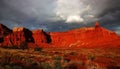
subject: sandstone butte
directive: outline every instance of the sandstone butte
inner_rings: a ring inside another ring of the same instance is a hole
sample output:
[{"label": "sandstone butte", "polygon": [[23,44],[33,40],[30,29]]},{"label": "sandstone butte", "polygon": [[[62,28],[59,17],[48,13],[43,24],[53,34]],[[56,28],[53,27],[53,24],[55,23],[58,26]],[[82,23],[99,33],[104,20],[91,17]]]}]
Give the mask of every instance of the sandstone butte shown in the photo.
[{"label": "sandstone butte", "polygon": [[119,36],[114,32],[100,26],[98,22],[96,22],[95,25],[95,27],[89,27],[79,28],[71,30],[70,30],[63,32],[46,32],[42,30],[36,30],[30,31],[30,30],[23,27],[16,27],[12,29],[14,30],[11,30],[2,24],[0,24],[0,46],[7,46],[11,47],[14,46],[18,46],[18,47],[22,44],[20,43],[26,42],[28,44],[29,48],[33,48],[37,46],[43,47],[47,47],[50,48],[48,47],[63,48],[79,48],[83,47],[87,48],[98,47],[120,47],[120,36]]}]

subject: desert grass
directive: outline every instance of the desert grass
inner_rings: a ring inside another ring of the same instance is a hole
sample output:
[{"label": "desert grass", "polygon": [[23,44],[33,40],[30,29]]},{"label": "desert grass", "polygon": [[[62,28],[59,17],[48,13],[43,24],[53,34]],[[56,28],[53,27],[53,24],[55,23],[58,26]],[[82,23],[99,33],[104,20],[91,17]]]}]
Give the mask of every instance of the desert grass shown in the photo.
[{"label": "desert grass", "polygon": [[75,49],[65,49],[53,48],[37,49],[38,50],[30,49],[21,50],[19,49],[8,49],[0,48],[0,69],[120,69],[120,49],[118,48],[106,48],[108,49],[104,48],[93,48],[89,49],[85,48]]}]

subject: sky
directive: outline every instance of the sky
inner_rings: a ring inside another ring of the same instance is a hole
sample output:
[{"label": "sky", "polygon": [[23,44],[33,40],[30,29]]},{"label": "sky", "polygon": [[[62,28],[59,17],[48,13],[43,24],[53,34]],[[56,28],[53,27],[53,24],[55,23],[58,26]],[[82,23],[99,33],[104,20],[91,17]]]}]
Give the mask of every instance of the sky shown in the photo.
[{"label": "sky", "polygon": [[1,23],[7,26],[12,29],[13,27],[17,27],[22,26],[27,28],[31,30],[38,29],[42,29],[45,31],[64,31],[76,28],[83,27],[93,26],[96,21],[100,22],[100,25],[106,28],[114,31],[119,34],[120,34],[120,0],[0,0],[0,23]]}]

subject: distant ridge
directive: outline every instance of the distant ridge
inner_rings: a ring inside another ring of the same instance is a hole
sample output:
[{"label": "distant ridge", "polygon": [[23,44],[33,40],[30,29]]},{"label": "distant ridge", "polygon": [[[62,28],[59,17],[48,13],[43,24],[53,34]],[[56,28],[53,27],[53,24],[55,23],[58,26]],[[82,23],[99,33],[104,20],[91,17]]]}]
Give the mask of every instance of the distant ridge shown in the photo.
[{"label": "distant ridge", "polygon": [[0,46],[7,46],[11,47],[14,46],[18,46],[18,47],[24,42],[28,44],[29,48],[33,48],[37,46],[43,47],[47,47],[64,48],[78,48],[85,47],[89,48],[96,47],[120,47],[120,37],[114,32],[100,26],[98,22],[96,22],[95,25],[95,27],[89,27],[79,28],[71,30],[70,30],[63,32],[46,32],[42,30],[36,30],[30,31],[30,30],[23,27],[16,27],[12,29],[14,30],[11,30],[2,24],[0,24]]}]

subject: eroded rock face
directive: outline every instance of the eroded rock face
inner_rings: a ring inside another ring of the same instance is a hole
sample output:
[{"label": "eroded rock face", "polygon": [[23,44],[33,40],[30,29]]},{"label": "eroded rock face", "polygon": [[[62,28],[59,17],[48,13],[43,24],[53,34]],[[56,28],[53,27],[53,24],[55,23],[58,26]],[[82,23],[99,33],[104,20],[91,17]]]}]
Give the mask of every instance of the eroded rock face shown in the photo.
[{"label": "eroded rock face", "polygon": [[13,30],[11,30],[4,25],[2,24],[0,24],[0,36],[5,36],[13,32],[11,31]]},{"label": "eroded rock face", "polygon": [[116,33],[108,30],[100,26],[98,22],[95,24],[95,27],[83,28],[82,28],[71,30],[64,32],[58,32],[50,33],[52,41],[52,44],[56,45],[54,46],[65,47],[86,47],[99,46],[106,45],[108,41],[110,44],[110,42],[115,40],[119,38],[118,37]]},{"label": "eroded rock face", "polygon": [[42,30],[35,30],[31,31],[25,28],[21,27],[19,27],[13,28],[13,31],[12,31],[5,26],[4,25],[0,25],[0,46],[21,46],[19,45],[23,42],[25,42],[30,46],[28,47],[34,48],[35,46],[48,47],[69,48],[87,47],[109,47],[107,46],[112,47],[120,47],[120,35],[119,37],[116,33],[106,29],[100,26],[98,22],[96,22],[95,25],[95,27],[91,27],[85,28],[87,27],[81,28],[79,28],[63,32],[53,32],[47,33],[49,32],[45,32]]},{"label": "eroded rock face", "polygon": [[[16,27],[12,29],[14,30],[11,30],[11,33],[8,33],[8,30],[6,30],[6,28],[9,29],[7,28],[6,26],[5,29],[1,29],[0,27],[0,30],[4,30],[3,31],[3,34],[2,31],[0,31],[0,37],[1,36],[3,37],[1,38],[2,40],[0,40],[1,41],[0,46],[11,46],[9,47],[14,46],[18,46],[22,45],[20,44],[24,42],[29,43],[27,44],[31,47],[34,47],[31,45],[37,46],[41,46],[46,45],[46,44],[51,42],[51,40],[49,34],[45,32],[42,30],[37,30],[31,31],[23,27]],[[4,25],[2,26],[4,27]]]},{"label": "eroded rock face", "polygon": [[0,47],[2,44],[3,41],[4,43],[4,36],[5,38],[8,34],[12,33],[12,30],[11,30],[2,24],[0,24]]},{"label": "eroded rock face", "polygon": [[47,43],[47,36],[46,36],[44,31],[42,30],[36,30],[32,31],[33,35],[32,35],[34,39],[35,43],[35,44],[40,46],[42,44]]},{"label": "eroded rock face", "polygon": [[6,46],[20,46],[21,43],[25,42],[29,43],[30,42],[34,42],[34,40],[32,36],[32,32],[29,30],[25,28],[21,27],[16,27],[18,28],[13,28],[13,33],[10,34],[5,37],[4,40],[3,45]]}]

